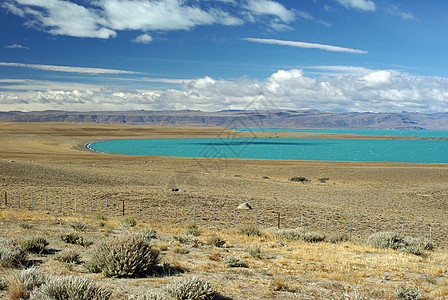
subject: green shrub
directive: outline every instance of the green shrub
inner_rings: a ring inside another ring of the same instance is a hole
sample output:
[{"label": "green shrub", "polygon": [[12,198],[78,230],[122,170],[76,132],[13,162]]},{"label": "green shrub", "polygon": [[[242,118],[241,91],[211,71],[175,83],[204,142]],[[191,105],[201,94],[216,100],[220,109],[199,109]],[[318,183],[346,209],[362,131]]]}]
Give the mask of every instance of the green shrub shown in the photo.
[{"label": "green shrub", "polygon": [[398,299],[409,300],[417,300],[422,299],[420,292],[418,289],[414,289],[401,287],[395,291],[395,295]]},{"label": "green shrub", "polygon": [[173,238],[173,240],[177,241],[183,244],[189,244],[191,241],[191,237],[184,235],[175,235],[171,238]]},{"label": "green shrub", "polygon": [[145,294],[136,296],[133,298],[131,299],[138,300],[168,300],[172,298],[170,298],[164,294],[160,292],[152,291],[150,291]]},{"label": "green shrub", "polygon": [[133,227],[137,225],[137,221],[133,218],[129,216],[125,216],[120,219],[120,225],[123,227]]},{"label": "green shrub", "polygon": [[241,235],[252,236],[262,236],[262,234],[260,230],[256,227],[252,226],[247,226],[238,229],[237,233]]},{"label": "green shrub", "polygon": [[230,267],[247,267],[243,260],[239,257],[232,255],[228,255],[223,261],[224,264]]},{"label": "green shrub", "polygon": [[68,276],[66,277],[52,277],[49,281],[33,291],[30,298],[33,300],[61,300],[65,299],[82,300],[108,300],[111,296],[111,292],[107,289],[99,287],[95,284],[83,278],[72,276]]},{"label": "green shrub", "polygon": [[257,245],[253,246],[248,247],[248,254],[251,256],[255,258],[261,258],[261,247]]},{"label": "green shrub", "polygon": [[85,231],[87,228],[87,226],[85,222],[81,221],[74,221],[69,224],[74,230],[81,231]]},{"label": "green shrub", "polygon": [[152,248],[151,244],[146,241],[135,236],[121,236],[108,239],[95,248],[90,259],[84,266],[91,272],[97,273],[101,272],[105,277],[133,277],[147,274],[158,262],[160,252]]},{"label": "green shrub", "polygon": [[175,299],[178,300],[203,300],[214,299],[216,295],[215,289],[206,281],[202,280],[195,276],[190,278],[180,280],[173,283],[165,287],[165,291]]},{"label": "green shrub", "polygon": [[14,267],[18,267],[24,265],[27,261],[27,252],[23,250],[20,246],[16,245],[12,242],[5,239],[0,238],[0,267],[10,268]]},{"label": "green shrub", "polygon": [[55,255],[54,259],[61,262],[70,264],[71,263],[77,264],[81,263],[81,257],[79,252],[75,250],[64,250]]},{"label": "green shrub", "polygon": [[302,240],[308,242],[317,242],[324,241],[325,239],[325,235],[319,232],[313,231],[308,230],[304,228],[298,228],[296,229],[279,229],[275,231],[274,232],[274,237],[278,239],[297,240]]},{"label": "green shrub", "polygon": [[45,282],[47,277],[39,272],[36,268],[31,268],[29,269],[23,270],[11,274],[5,278],[5,283],[8,291],[8,295],[10,299],[28,299],[32,290],[40,286]]},{"label": "green shrub", "polygon": [[201,234],[197,225],[196,224],[192,224],[187,227],[187,230],[186,234],[189,235],[196,236],[200,236]]},{"label": "green shrub", "polygon": [[23,239],[16,239],[15,242],[18,245],[25,251],[29,253],[40,254],[44,252],[46,247],[49,243],[48,242],[45,238],[41,237],[29,237],[22,240]]}]

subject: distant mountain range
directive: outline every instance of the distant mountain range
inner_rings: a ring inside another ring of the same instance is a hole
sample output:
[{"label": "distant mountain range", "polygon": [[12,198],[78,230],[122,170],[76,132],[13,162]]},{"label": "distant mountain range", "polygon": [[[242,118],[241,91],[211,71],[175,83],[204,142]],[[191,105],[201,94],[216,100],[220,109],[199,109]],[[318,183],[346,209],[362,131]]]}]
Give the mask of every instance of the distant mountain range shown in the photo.
[{"label": "distant mountain range", "polygon": [[0,122],[55,122],[88,123],[129,124],[142,125],[175,126],[218,126],[230,128],[311,128],[334,129],[391,129],[414,130],[448,130],[448,113],[442,113],[426,114],[405,112],[401,113],[330,113],[311,110],[301,111],[286,110],[264,111],[256,111],[232,110],[213,112],[207,112],[187,110],[177,111],[150,111],[140,110],[138,111],[99,111],[89,112],[53,111],[19,112],[21,111],[0,112]]}]

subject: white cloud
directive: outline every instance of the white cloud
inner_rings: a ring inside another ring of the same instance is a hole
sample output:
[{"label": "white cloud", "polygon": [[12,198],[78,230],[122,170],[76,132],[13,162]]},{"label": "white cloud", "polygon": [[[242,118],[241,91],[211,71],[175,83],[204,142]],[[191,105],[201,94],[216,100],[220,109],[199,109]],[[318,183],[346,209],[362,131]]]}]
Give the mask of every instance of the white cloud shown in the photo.
[{"label": "white cloud", "polygon": [[153,39],[150,35],[146,34],[141,34],[143,35],[140,35],[133,40],[133,42],[138,43],[148,44],[149,43],[152,41],[153,41]]},{"label": "white cloud", "polygon": [[360,10],[365,11],[374,11],[376,10],[376,6],[374,2],[369,0],[336,0],[345,7],[347,8],[351,8]]},{"label": "white cloud", "polygon": [[398,16],[403,19],[406,20],[417,20],[417,18],[410,12],[406,12],[402,11],[398,5],[392,5],[391,7],[386,9],[386,12],[389,14]]},{"label": "white cloud", "polygon": [[2,48],[13,49],[23,49],[28,50],[31,48],[27,47],[17,44],[13,44],[11,45],[6,45]]},{"label": "white cloud", "polygon": [[[262,23],[268,25],[274,24],[273,28],[285,29],[285,24],[293,21],[295,17],[295,12],[286,8],[278,2],[270,0],[249,0],[240,2],[225,0],[217,0],[221,5],[212,5],[207,1],[159,0],[103,0],[87,1],[49,0],[5,0],[0,6],[10,12],[26,19],[26,24],[38,30],[42,30],[54,35],[64,35],[76,37],[84,37],[108,39],[116,36],[118,31],[127,30],[141,31],[145,34],[152,32],[161,33],[174,30],[189,30],[197,26],[220,24],[226,26],[235,26],[242,25],[245,21]],[[300,17],[307,19],[312,16],[300,11]]]},{"label": "white cloud", "polygon": [[0,66],[11,67],[22,67],[50,71],[66,72],[73,73],[98,74],[140,74],[137,72],[111,69],[93,68],[80,67],[60,66],[50,65],[30,64],[18,63],[0,62]]},{"label": "white cloud", "polygon": [[[250,101],[262,94],[279,108],[286,109],[317,109],[323,111],[337,112],[352,111],[389,112],[414,111],[423,113],[446,112],[448,108],[448,78],[415,76],[394,70],[373,70],[349,66],[315,66],[314,68],[323,70],[328,69],[339,73],[335,76],[309,76],[301,69],[280,70],[261,81],[245,77],[232,80],[225,80],[208,77],[185,81],[181,89],[149,90],[137,90],[113,88],[103,89],[91,87],[83,89],[79,86],[73,85],[73,89],[59,88],[34,92],[30,91],[23,92],[18,90],[5,91],[5,87],[15,82],[0,82],[0,110],[35,110],[54,109],[77,110],[85,111],[89,110],[164,109],[198,109],[208,111],[231,109],[244,109]],[[32,82],[24,83],[32,87]]]},{"label": "white cloud", "polygon": [[283,5],[277,2],[268,0],[248,0],[246,6],[245,6],[250,13],[257,15],[269,15],[277,17],[284,22],[288,23],[294,21],[294,12],[285,8]]},{"label": "white cloud", "polygon": [[328,51],[339,52],[353,53],[362,54],[368,53],[367,51],[355,49],[341,47],[337,46],[327,45],[315,43],[300,42],[294,41],[289,41],[273,39],[248,38],[243,39],[251,42],[271,44],[284,45],[303,48],[311,48],[324,50]]}]

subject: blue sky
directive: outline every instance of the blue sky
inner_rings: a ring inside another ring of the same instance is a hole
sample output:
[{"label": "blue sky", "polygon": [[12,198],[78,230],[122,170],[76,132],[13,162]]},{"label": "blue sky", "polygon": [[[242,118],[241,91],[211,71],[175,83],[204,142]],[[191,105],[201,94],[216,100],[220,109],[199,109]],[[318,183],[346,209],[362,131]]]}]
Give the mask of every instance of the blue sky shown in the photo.
[{"label": "blue sky", "polygon": [[415,0],[299,0],[278,1],[270,0],[80,0],[74,1],[52,0],[3,0],[0,8],[0,110],[39,110],[54,109],[69,110],[198,109],[208,111],[228,109],[243,109],[263,98],[279,109],[315,109],[334,112],[400,112],[404,110],[427,113],[448,112],[448,2],[444,0],[425,1]]}]

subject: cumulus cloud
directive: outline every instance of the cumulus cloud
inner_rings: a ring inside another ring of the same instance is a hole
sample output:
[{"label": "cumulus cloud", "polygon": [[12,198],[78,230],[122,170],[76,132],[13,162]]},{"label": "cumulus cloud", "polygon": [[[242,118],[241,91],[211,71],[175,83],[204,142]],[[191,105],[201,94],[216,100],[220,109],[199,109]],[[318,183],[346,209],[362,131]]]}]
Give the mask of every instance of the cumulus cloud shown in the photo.
[{"label": "cumulus cloud", "polygon": [[[215,79],[207,76],[202,78],[186,81],[180,89],[150,90],[137,90],[112,88],[102,89],[60,89],[22,92],[15,90],[0,92],[0,110],[35,110],[54,109],[77,110],[115,110],[138,109],[156,110],[167,109],[197,109],[207,111],[231,109],[243,109],[253,100],[261,95],[278,107],[284,109],[314,109],[333,112],[351,112],[356,111],[367,112],[400,112],[404,110],[426,113],[446,112],[448,108],[448,78],[416,76],[393,70],[375,70],[346,66],[328,66],[329,70],[341,72],[334,76],[325,75],[311,76],[301,69],[279,70],[263,80],[252,79],[245,77],[232,80]],[[324,70],[325,65],[319,67]],[[354,72],[348,72],[351,68]]]},{"label": "cumulus cloud", "polygon": [[315,43],[301,42],[293,41],[289,41],[273,39],[248,38],[243,39],[251,42],[271,44],[284,45],[302,48],[311,48],[325,50],[325,51],[340,52],[352,53],[363,54],[368,53],[367,51],[355,49],[341,47],[337,46],[327,45]]},{"label": "cumulus cloud", "polygon": [[376,6],[374,2],[369,0],[336,0],[345,7],[347,8],[351,8],[360,10],[365,11],[374,11],[376,10]]},{"label": "cumulus cloud", "polygon": [[[197,26],[219,24],[227,26],[234,26],[241,25],[248,21],[252,22],[259,21],[268,24],[275,24],[277,28],[294,20],[295,14],[293,10],[289,10],[279,3],[271,0],[249,0],[241,2],[220,0],[220,5],[212,5],[207,1],[157,0],[102,0],[77,2],[65,0],[6,0],[0,5],[6,10],[25,19],[28,26],[48,32],[54,35],[64,35],[76,37],[87,37],[108,39],[117,35],[117,31],[126,30],[134,30],[146,32],[155,32],[160,33],[173,30],[189,30]],[[255,17],[267,17],[262,20]]]},{"label": "cumulus cloud", "polygon": [[146,34],[141,34],[143,35],[140,35],[133,40],[133,42],[137,43],[141,43],[146,44],[150,43],[153,39],[150,35]]},{"label": "cumulus cloud", "polygon": [[4,62],[0,62],[0,66],[13,67],[20,67],[36,69],[48,71],[52,71],[65,72],[73,73],[96,74],[140,74],[137,72],[130,71],[111,69],[94,68],[80,67],[62,66],[48,65],[32,64],[16,63]]}]

